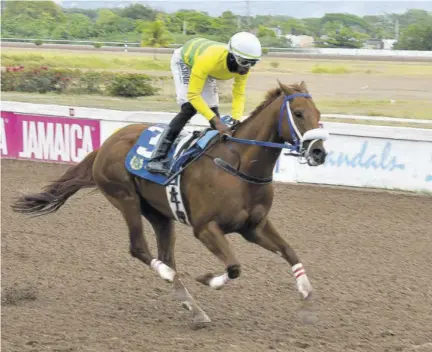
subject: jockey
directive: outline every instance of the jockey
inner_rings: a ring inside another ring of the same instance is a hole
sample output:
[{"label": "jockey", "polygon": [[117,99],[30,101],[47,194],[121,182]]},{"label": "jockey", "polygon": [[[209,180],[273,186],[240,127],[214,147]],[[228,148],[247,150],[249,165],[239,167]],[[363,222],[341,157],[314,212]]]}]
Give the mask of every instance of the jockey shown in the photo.
[{"label": "jockey", "polygon": [[222,134],[231,134],[231,129],[221,121],[218,109],[219,101],[216,80],[228,80],[234,78],[232,93],[232,119],[237,123],[241,118],[244,111],[246,82],[250,72],[250,68],[256,64],[261,58],[262,52],[260,42],[256,36],[247,32],[239,32],[232,36],[227,46],[223,43],[212,41],[202,38],[194,38],[185,43],[182,47],[175,50],[171,60],[171,70],[173,75],[178,103],[181,109],[162,133],[158,141],[151,159],[145,168],[151,172],[166,174],[168,170],[165,165],[167,154],[172,144],[188,121],[198,112],[208,120],[213,128],[217,129]]}]

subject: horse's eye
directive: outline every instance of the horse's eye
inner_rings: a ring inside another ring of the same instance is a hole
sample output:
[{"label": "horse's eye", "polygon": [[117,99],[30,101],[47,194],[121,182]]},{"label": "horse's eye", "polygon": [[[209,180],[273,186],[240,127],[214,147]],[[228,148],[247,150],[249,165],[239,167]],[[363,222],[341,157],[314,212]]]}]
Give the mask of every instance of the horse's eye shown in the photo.
[{"label": "horse's eye", "polygon": [[303,118],[303,116],[302,112],[298,111],[295,111],[294,114],[295,117],[299,118]]}]

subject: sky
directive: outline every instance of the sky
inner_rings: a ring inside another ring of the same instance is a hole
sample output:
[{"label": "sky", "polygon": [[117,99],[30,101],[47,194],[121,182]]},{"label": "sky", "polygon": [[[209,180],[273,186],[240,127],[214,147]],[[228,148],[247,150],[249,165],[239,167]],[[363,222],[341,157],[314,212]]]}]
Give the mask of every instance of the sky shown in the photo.
[{"label": "sky", "polygon": [[132,3],[139,3],[148,5],[166,12],[174,12],[180,9],[193,9],[207,12],[213,16],[219,16],[223,11],[230,10],[237,15],[247,15],[249,11],[252,16],[258,15],[288,15],[296,18],[317,17],[321,17],[326,13],[348,13],[355,14],[359,16],[372,15],[382,15],[386,13],[403,13],[408,9],[423,9],[432,12],[432,0],[426,1],[376,1],[372,0],[362,1],[352,1],[348,0],[342,1],[313,1],[249,0],[191,0],[187,1],[173,0],[150,0],[146,1],[140,0],[133,1],[129,0],[108,0],[102,1],[80,0],[57,0],[64,7],[78,7],[87,8],[110,7],[121,7],[126,6]]}]

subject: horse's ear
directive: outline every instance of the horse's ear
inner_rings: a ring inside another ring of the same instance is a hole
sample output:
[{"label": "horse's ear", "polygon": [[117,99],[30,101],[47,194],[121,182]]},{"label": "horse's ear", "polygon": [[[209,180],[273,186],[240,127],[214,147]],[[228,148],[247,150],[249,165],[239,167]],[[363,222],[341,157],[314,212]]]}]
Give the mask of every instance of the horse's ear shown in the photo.
[{"label": "horse's ear", "polygon": [[277,77],[277,82],[280,88],[282,89],[283,87],[283,85]]},{"label": "horse's ear", "polygon": [[307,86],[305,82],[303,80],[300,84],[300,87],[303,92],[308,92]]},{"label": "horse's ear", "polygon": [[281,82],[279,81],[281,80],[277,79],[278,84],[281,90],[286,94],[288,94],[289,89],[288,86],[287,86]]}]

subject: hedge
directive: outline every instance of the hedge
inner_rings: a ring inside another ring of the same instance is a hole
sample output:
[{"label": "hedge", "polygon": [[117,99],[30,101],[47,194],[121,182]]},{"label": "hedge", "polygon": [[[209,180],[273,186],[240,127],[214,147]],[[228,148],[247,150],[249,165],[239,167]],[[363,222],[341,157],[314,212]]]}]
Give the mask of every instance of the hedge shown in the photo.
[{"label": "hedge", "polygon": [[42,93],[53,92],[61,94],[95,94],[128,97],[134,97],[154,95],[160,90],[152,85],[152,80],[148,75],[135,73],[120,73],[88,71],[83,71],[76,69],[51,69],[45,66],[36,68],[26,69],[22,66],[16,67],[7,67],[1,74],[1,91],[7,91],[30,92]]}]

